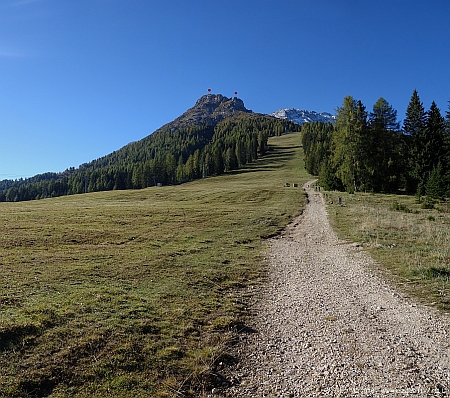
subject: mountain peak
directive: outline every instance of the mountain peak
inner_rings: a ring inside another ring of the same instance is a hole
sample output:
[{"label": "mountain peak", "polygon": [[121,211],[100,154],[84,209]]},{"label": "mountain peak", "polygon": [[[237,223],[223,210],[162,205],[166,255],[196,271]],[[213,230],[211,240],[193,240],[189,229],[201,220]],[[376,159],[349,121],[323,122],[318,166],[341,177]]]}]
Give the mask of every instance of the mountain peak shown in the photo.
[{"label": "mountain peak", "polygon": [[286,119],[298,124],[301,125],[305,123],[314,122],[335,123],[336,117],[331,114],[327,112],[323,112],[319,113],[314,111],[310,111],[302,110],[294,108],[285,108],[272,113],[269,115],[282,119]]},{"label": "mountain peak", "polygon": [[245,108],[244,103],[242,100],[236,97],[228,98],[220,94],[206,94],[199,98],[196,102],[194,106],[170,123],[172,127],[177,127],[181,125],[206,125],[204,124],[214,125],[223,120],[239,112],[249,113],[253,112]]},{"label": "mountain peak", "polygon": [[232,105],[237,109],[242,111],[249,112],[246,109],[242,100],[236,97],[232,98],[228,98],[220,94],[206,94],[199,98],[193,108],[199,107],[197,108],[206,107],[213,107],[210,109],[214,109],[223,104]]}]

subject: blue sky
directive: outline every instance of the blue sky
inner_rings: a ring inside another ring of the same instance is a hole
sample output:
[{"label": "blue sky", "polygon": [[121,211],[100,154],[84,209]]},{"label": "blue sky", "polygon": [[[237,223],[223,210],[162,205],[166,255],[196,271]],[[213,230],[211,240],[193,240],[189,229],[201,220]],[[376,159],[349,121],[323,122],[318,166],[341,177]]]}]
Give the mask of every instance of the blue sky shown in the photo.
[{"label": "blue sky", "polygon": [[268,113],[287,107],[334,113],[347,94],[363,101],[369,111],[379,97],[384,97],[397,111],[401,121],[413,91],[417,89],[426,109],[435,101],[444,115],[450,98],[450,2],[446,0],[419,1],[415,0],[314,0],[239,0],[0,0],[0,179],[25,177],[49,171],[58,172],[100,157],[148,135],[192,106],[208,90],[231,97],[236,90],[247,107],[255,112]]}]

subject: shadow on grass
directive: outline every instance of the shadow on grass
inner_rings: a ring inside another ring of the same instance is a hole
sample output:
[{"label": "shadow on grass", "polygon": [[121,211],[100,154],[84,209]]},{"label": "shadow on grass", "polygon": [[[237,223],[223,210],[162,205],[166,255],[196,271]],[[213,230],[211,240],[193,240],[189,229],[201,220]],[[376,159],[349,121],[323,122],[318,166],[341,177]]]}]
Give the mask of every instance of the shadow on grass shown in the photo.
[{"label": "shadow on grass", "polygon": [[54,389],[58,383],[55,379],[42,378],[38,380],[27,380],[20,383],[20,389],[26,397],[31,397],[42,398],[50,396],[53,392]]},{"label": "shadow on grass", "polygon": [[448,280],[450,280],[450,269],[446,267],[439,267],[431,266],[433,267],[424,268],[417,270],[413,272],[413,275],[418,275],[422,276],[427,279],[435,279],[442,278]]},{"label": "shadow on grass", "polygon": [[257,333],[257,330],[247,325],[241,321],[238,321],[234,323],[233,324],[232,328],[236,333],[241,334],[250,334]]},{"label": "shadow on grass", "polygon": [[431,267],[426,270],[426,275],[430,277],[428,278],[443,278],[450,279],[450,269],[449,269],[445,267]]},{"label": "shadow on grass", "polygon": [[14,347],[14,346],[21,345],[24,339],[28,336],[32,336],[38,334],[39,328],[34,325],[13,325],[4,329],[0,330],[0,352],[5,351]]},{"label": "shadow on grass", "polygon": [[285,147],[279,146],[271,148],[269,152],[261,158],[259,158],[256,162],[250,163],[239,169],[230,171],[226,174],[233,175],[238,175],[256,172],[269,171],[274,171],[283,167],[284,167],[286,162],[291,160],[295,157],[296,151],[302,146]]}]

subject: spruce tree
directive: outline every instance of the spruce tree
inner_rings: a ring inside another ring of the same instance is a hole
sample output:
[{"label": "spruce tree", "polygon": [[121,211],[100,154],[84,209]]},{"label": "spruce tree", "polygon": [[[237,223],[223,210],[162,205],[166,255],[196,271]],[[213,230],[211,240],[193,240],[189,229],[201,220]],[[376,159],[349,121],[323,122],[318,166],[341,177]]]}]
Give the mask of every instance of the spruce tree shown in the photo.
[{"label": "spruce tree", "polygon": [[422,103],[420,100],[417,90],[414,90],[409,104],[406,111],[406,117],[403,124],[404,140],[407,151],[406,155],[407,159],[406,165],[407,169],[406,176],[406,187],[408,191],[422,194],[424,189],[422,171],[422,146],[420,138],[423,134],[426,126],[427,116]]},{"label": "spruce tree", "polygon": [[406,117],[403,124],[403,129],[406,135],[417,136],[425,128],[426,120],[426,113],[423,104],[420,100],[417,90],[414,90],[412,95],[408,106],[406,112]]},{"label": "spruce tree", "polygon": [[426,157],[425,162],[425,172],[429,172],[439,164],[442,162],[445,154],[444,150],[445,140],[445,120],[442,116],[440,111],[434,101],[433,101],[428,114],[425,132],[423,139],[425,147],[425,153]]},{"label": "spruce tree", "polygon": [[435,199],[440,199],[444,197],[446,192],[446,187],[444,183],[443,184],[444,178],[441,163],[439,163],[433,169],[430,173],[425,186],[425,194],[429,197]]},{"label": "spruce tree", "polygon": [[448,110],[446,111],[445,126],[444,132],[445,140],[445,152],[446,154],[445,159],[447,168],[450,172],[450,99],[448,102]]},{"label": "spruce tree", "polygon": [[373,107],[373,111],[369,114],[370,135],[366,141],[367,151],[367,167],[370,172],[373,189],[377,191],[391,192],[396,190],[398,186],[400,170],[399,151],[399,130],[400,126],[397,120],[397,112],[384,98],[380,98]]},{"label": "spruce tree", "polygon": [[[439,109],[433,101],[426,118],[425,128],[419,131],[415,138],[416,146],[415,162],[416,166],[416,177],[418,182],[417,193],[419,195],[427,194],[427,182],[432,172],[443,159],[444,155],[444,143],[445,139],[444,132],[445,125]],[[437,184],[437,174],[433,173],[434,184]],[[439,171],[441,176],[441,167]],[[445,182],[441,181],[442,185]]]},{"label": "spruce tree", "polygon": [[448,102],[448,109],[446,112],[445,126],[444,135],[444,151],[443,172],[445,181],[445,185],[447,186],[446,196],[450,198],[450,99]]}]

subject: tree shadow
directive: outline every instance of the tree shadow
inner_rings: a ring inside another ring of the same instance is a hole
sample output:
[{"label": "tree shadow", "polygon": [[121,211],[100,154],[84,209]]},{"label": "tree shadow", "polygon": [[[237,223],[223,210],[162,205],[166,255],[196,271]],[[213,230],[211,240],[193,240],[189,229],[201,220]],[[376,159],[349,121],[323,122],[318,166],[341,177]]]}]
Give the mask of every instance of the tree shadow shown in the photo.
[{"label": "tree shadow", "polygon": [[239,169],[230,171],[225,174],[232,175],[237,175],[250,173],[254,172],[269,171],[274,171],[283,167],[287,161],[289,161],[293,159],[301,145],[286,147],[288,146],[281,146],[271,147],[268,153],[254,162],[250,163]]}]

